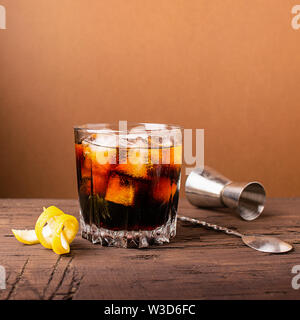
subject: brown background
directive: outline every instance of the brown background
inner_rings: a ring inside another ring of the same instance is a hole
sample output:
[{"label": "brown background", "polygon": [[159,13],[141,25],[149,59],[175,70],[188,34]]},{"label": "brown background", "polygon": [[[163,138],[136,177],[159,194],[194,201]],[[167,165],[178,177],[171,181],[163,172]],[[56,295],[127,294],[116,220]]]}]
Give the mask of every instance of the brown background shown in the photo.
[{"label": "brown background", "polygon": [[0,0],[7,10],[7,30],[0,30],[0,116],[1,122],[0,197],[76,197],[74,149],[72,126],[79,123],[121,120],[176,123],[188,128],[205,128],[205,161],[235,180],[259,180],[265,184],[269,196],[300,196],[299,162],[300,116],[299,112],[300,30],[296,31],[291,28],[291,9],[298,1],[247,0],[181,0],[88,0]]}]

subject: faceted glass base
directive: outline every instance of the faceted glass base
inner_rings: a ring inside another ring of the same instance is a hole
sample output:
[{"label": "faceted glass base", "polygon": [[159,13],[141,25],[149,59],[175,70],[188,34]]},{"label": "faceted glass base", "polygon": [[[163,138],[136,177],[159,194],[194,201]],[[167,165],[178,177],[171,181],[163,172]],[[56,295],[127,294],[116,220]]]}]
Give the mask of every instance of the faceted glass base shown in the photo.
[{"label": "faceted glass base", "polygon": [[149,231],[144,230],[136,231],[116,231],[100,228],[93,224],[92,226],[86,224],[82,218],[80,220],[82,237],[90,241],[95,244],[99,244],[103,246],[112,246],[126,248],[145,248],[151,245],[168,243],[171,238],[175,237],[176,233],[176,217],[169,217],[167,223],[153,230]]}]

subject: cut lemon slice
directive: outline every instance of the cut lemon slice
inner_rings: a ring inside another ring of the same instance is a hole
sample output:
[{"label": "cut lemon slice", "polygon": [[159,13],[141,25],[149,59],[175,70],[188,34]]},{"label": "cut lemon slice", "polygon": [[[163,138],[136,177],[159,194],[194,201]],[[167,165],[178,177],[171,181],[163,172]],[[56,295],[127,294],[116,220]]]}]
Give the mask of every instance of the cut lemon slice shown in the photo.
[{"label": "cut lemon slice", "polygon": [[53,229],[52,246],[53,251],[58,254],[64,254],[69,252],[70,250],[70,246],[69,246],[74,239],[78,231],[79,227],[79,225],[77,219],[73,216],[66,214],[59,216],[55,221],[55,228]]},{"label": "cut lemon slice", "polygon": [[63,211],[54,206],[51,206],[46,209],[45,207],[43,212],[38,219],[35,226],[35,232],[37,237],[40,242],[45,248],[52,249],[52,241],[53,231],[57,217],[64,215]]},{"label": "cut lemon slice", "polygon": [[12,231],[15,237],[19,242],[30,245],[36,244],[40,242],[37,237],[35,231],[36,230],[20,230],[12,229]]}]

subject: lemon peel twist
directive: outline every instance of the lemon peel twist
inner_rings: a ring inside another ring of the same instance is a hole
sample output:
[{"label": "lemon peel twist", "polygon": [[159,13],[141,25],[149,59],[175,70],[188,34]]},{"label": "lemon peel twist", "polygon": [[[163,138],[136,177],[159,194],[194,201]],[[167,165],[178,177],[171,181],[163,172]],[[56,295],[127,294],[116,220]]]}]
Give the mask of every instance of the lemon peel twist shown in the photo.
[{"label": "lemon peel twist", "polygon": [[13,234],[15,235],[16,239],[22,243],[30,245],[40,243],[46,248],[51,249],[58,254],[64,254],[70,252],[70,245],[73,241],[78,231],[79,227],[78,220],[74,216],[66,214],[61,210],[55,206],[51,206],[47,208],[44,208],[42,213],[37,220],[34,230],[20,230],[12,229]]},{"label": "lemon peel twist", "polygon": [[78,231],[79,226],[78,223],[77,219],[73,216],[65,214],[60,216],[56,219],[54,228],[53,232],[52,243],[52,248],[55,253],[60,254],[64,254],[69,252],[70,248],[69,244],[73,241]]},{"label": "lemon peel twist", "polygon": [[[35,232],[39,241],[45,248],[52,249],[52,235],[55,223],[57,217],[64,214],[61,210],[54,206],[51,206],[46,209],[45,207],[43,212],[39,217],[36,223],[35,228]],[[47,228],[45,230],[44,227]],[[45,226],[47,223],[46,227]]]}]

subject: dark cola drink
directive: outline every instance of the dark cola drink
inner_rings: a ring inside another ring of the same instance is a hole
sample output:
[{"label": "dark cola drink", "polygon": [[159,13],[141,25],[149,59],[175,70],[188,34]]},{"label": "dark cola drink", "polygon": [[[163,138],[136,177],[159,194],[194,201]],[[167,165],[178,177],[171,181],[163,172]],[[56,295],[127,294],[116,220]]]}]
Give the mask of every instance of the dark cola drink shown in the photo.
[{"label": "dark cola drink", "polygon": [[182,149],[181,143],[181,130],[176,127],[177,139],[174,130],[152,130],[138,129],[117,135],[115,131],[106,129],[88,129],[84,126],[75,129],[77,173],[82,235],[94,243],[105,245],[123,247],[146,247],[151,244],[160,244],[168,241],[176,234],[176,216],[178,204]]}]

